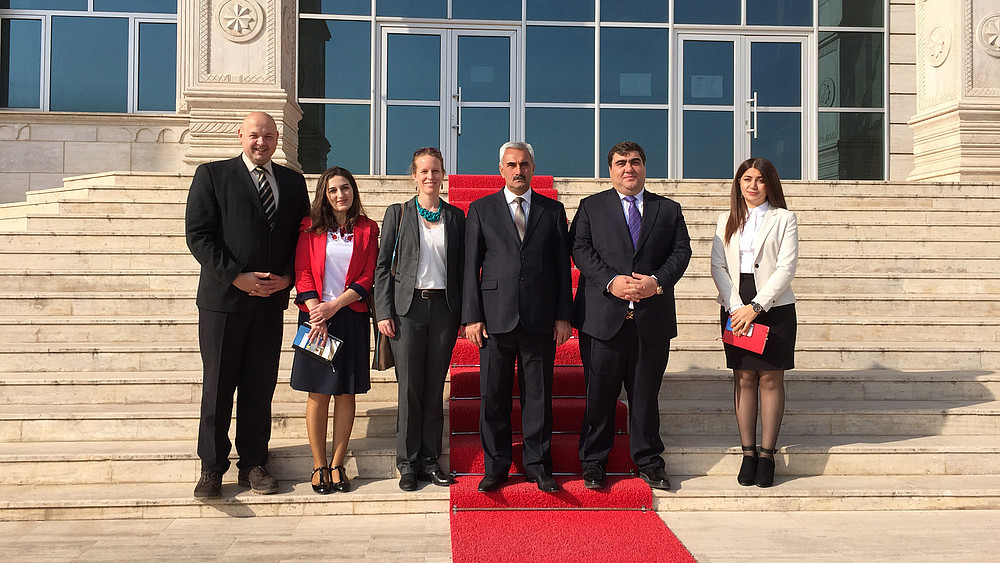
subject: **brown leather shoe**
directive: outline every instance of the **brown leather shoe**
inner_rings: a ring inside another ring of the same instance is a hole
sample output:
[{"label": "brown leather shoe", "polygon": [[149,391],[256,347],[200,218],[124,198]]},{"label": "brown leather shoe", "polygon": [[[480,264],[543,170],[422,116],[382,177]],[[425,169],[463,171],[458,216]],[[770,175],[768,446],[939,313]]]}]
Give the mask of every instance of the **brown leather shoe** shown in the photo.
[{"label": "brown leather shoe", "polygon": [[200,478],[194,489],[193,496],[196,498],[218,498],[221,496],[222,474],[217,472],[202,471]]},{"label": "brown leather shoe", "polygon": [[278,481],[272,477],[264,466],[254,466],[245,470],[240,468],[238,478],[238,485],[245,487],[250,487],[255,493],[262,494],[271,494],[277,492],[279,487]]}]

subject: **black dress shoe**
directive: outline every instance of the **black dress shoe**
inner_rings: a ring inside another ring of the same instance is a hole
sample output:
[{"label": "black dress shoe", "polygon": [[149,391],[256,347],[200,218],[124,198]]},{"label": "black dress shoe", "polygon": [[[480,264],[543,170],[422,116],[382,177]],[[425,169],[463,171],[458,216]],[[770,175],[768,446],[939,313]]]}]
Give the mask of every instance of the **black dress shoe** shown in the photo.
[{"label": "black dress shoe", "polygon": [[604,468],[599,465],[594,465],[585,469],[583,473],[584,484],[587,489],[600,489],[605,487],[606,474]]},{"label": "black dress shoe", "polygon": [[407,472],[402,474],[399,483],[399,488],[404,491],[415,491],[417,488],[417,475],[411,472]]},{"label": "black dress shoe", "polygon": [[667,473],[662,469],[652,469],[650,470],[640,470],[639,473],[640,478],[652,488],[658,489],[669,490],[670,488],[670,483]]},{"label": "black dress shoe", "polygon": [[527,480],[536,484],[539,490],[543,492],[552,493],[558,492],[560,489],[559,485],[551,475],[540,475],[535,477],[528,477]]},{"label": "black dress shoe", "polygon": [[508,481],[508,475],[500,475],[486,474],[480,482],[478,486],[478,492],[491,492],[500,488],[500,486]]},{"label": "black dress shoe", "polygon": [[447,487],[453,484],[454,480],[451,476],[439,468],[428,473],[421,473],[417,475],[417,479],[423,481],[428,481],[437,486]]},{"label": "black dress shoe", "polygon": [[319,473],[319,484],[311,484],[315,493],[325,495],[334,492],[328,467],[318,467],[314,469],[313,474]]},{"label": "black dress shoe", "polygon": [[770,457],[759,456],[758,461],[755,478],[756,487],[765,488],[772,486],[774,481],[775,462],[773,456],[778,452],[777,448],[767,449],[761,447],[761,453],[769,454]]},{"label": "black dress shoe", "polygon": [[346,475],[346,468],[342,466],[330,466],[331,475],[333,471],[337,471],[340,481],[332,483],[333,490],[345,493],[351,491],[351,484]]},{"label": "black dress shoe", "polygon": [[207,471],[202,471],[199,480],[194,489],[193,496],[196,498],[219,498],[221,495],[222,473]]}]

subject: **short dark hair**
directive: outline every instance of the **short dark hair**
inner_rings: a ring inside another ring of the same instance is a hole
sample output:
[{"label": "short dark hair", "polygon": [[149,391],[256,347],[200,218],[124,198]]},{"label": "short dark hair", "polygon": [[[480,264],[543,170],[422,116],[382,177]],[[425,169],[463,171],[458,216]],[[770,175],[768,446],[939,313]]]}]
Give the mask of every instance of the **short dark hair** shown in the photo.
[{"label": "short dark hair", "polygon": [[[344,168],[335,166],[328,169],[322,173],[318,180],[315,195],[311,207],[310,214],[312,225],[307,232],[315,233],[342,228],[346,232],[352,231],[355,223],[360,216],[366,216],[362,205],[357,183],[351,172]],[[337,221],[335,213],[326,196],[329,181],[336,176],[341,176],[347,179],[352,188],[352,203],[347,212],[346,224],[340,225]]]},{"label": "short dark hair", "polygon": [[607,162],[610,169],[614,155],[628,156],[627,155],[632,152],[638,152],[643,164],[646,164],[646,156],[642,147],[638,143],[630,141],[621,141],[613,146],[608,153],[607,158]]}]

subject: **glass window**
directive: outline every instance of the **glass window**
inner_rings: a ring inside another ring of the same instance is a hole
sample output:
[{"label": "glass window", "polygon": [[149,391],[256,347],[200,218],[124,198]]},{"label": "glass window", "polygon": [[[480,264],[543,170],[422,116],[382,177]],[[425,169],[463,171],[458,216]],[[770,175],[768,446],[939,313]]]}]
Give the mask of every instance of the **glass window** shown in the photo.
[{"label": "glass window", "polygon": [[666,103],[668,98],[668,31],[664,29],[644,29],[602,28],[601,33],[601,103]]},{"label": "glass window", "polygon": [[758,138],[751,138],[751,156],[765,158],[771,161],[778,170],[780,178],[789,179],[801,179],[801,132],[802,113],[796,112],[759,112],[757,119]]},{"label": "glass window", "polygon": [[801,55],[802,49],[799,43],[765,42],[752,42],[751,47],[751,91],[758,94],[757,102],[759,106],[786,106],[796,107],[801,105],[801,78],[802,72]]},{"label": "glass window", "polygon": [[177,38],[176,25],[172,23],[139,23],[139,64],[137,109],[141,111],[160,111],[173,112],[176,107],[176,50]]},{"label": "glass window", "polygon": [[371,56],[370,22],[301,19],[300,23],[299,96],[317,98],[370,99],[370,72]]},{"label": "glass window", "polygon": [[440,111],[439,107],[389,106],[387,110],[386,143],[386,173],[392,175],[408,175],[413,152],[416,148],[429,146],[440,147]]},{"label": "glass window", "polygon": [[528,102],[577,102],[590,103],[594,101],[594,29],[588,28],[531,26],[527,29],[526,50],[526,98]]},{"label": "glass window", "polygon": [[0,9],[50,10],[73,11],[88,11],[88,0],[0,0]]},{"label": "glass window", "polygon": [[50,109],[56,111],[92,111],[127,112],[129,23],[127,18],[77,17],[56,16],[51,19]]},{"label": "glass window", "polygon": [[[634,141],[643,147],[646,157],[647,178],[666,178],[668,165],[667,139],[668,119],[668,110],[616,109],[602,109],[600,113],[600,139],[599,154],[604,155],[618,142],[626,140]],[[605,158],[598,163],[599,177],[610,177]]]},{"label": "glass window", "polygon": [[594,21],[595,7],[595,0],[526,0],[527,19],[533,21]]},{"label": "glass window", "polygon": [[716,0],[711,2],[703,0],[675,0],[674,7],[674,23],[709,24],[740,24],[741,12],[741,0]]},{"label": "glass window", "polygon": [[608,0],[604,0],[601,5],[601,22],[633,22],[666,23],[668,19],[668,1],[662,0],[632,0],[628,2],[612,2]]},{"label": "glass window", "polygon": [[699,179],[732,178],[735,169],[733,152],[734,148],[733,113],[729,111],[688,111],[683,112],[683,177]]},{"label": "glass window", "polygon": [[2,19],[0,23],[0,87],[0,107],[15,108],[40,108],[41,44],[41,20],[15,19]]},{"label": "glass window", "polygon": [[388,63],[387,74],[387,97],[393,100],[439,100],[441,87],[440,72],[440,62],[441,37],[435,35],[389,34],[387,44]]},{"label": "glass window", "polygon": [[820,32],[818,66],[820,105],[827,107],[844,107],[879,108],[883,107],[884,84],[883,79],[883,33],[843,32]]},{"label": "glass window", "polygon": [[684,104],[733,106],[734,75],[734,43],[730,41],[692,41],[684,41],[683,47],[684,89]]},{"label": "glass window", "polygon": [[377,5],[377,16],[425,18],[447,18],[447,0],[378,0]]},{"label": "glass window", "polygon": [[812,0],[747,0],[746,13],[747,23],[751,25],[779,25],[812,26]]},{"label": "glass window", "polygon": [[541,108],[528,108],[525,113],[526,129],[526,141],[532,144],[537,160],[536,174],[563,177],[593,177],[595,168],[594,155],[594,111],[589,109]]},{"label": "glass window", "polygon": [[161,13],[176,14],[177,10],[176,4],[176,0],[94,0],[94,11],[152,13]]},{"label": "glass window", "polygon": [[825,0],[819,3],[819,26],[881,27],[883,23],[884,4],[882,0]]},{"label": "glass window", "polygon": [[497,149],[510,139],[510,125],[509,120],[510,112],[508,108],[463,108],[462,113],[462,134],[458,136],[457,157],[457,169],[462,174],[496,174],[498,163]]},{"label": "glass window", "polygon": [[459,19],[511,20],[521,20],[521,0],[494,0],[487,2],[480,0],[452,0],[452,18]]},{"label": "glass window", "polygon": [[371,0],[299,0],[300,13],[334,14],[343,15],[370,15]]},{"label": "glass window", "polygon": [[354,174],[369,174],[370,132],[370,114],[368,105],[302,104],[303,115],[299,125],[298,135],[299,141],[299,161],[305,173],[319,173],[332,166],[341,166],[349,170]]},{"label": "glass window", "polygon": [[818,148],[818,177],[822,180],[884,180],[884,133],[883,114],[872,112],[820,112],[818,122],[819,129]]},{"label": "glass window", "polygon": [[506,37],[472,36],[461,36],[458,40],[459,47],[458,64],[459,85],[462,89],[462,102],[476,101],[507,102],[510,98],[510,39]]}]

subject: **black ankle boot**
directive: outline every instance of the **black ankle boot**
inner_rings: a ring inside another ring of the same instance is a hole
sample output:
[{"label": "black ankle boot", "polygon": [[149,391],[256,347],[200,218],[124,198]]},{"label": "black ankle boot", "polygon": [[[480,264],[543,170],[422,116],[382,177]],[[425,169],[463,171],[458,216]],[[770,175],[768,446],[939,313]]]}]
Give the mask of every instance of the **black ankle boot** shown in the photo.
[{"label": "black ankle boot", "polygon": [[[754,485],[757,472],[758,462],[757,450],[755,446],[741,446],[744,453],[741,467],[737,478],[739,485],[748,486]],[[746,452],[753,452],[753,455],[746,455]]]},{"label": "black ankle boot", "polygon": [[769,449],[761,447],[760,452],[763,454],[770,454],[771,457],[760,456],[758,460],[755,482],[756,486],[763,488],[772,486],[774,478],[775,462],[773,456],[778,452],[777,448]]}]

